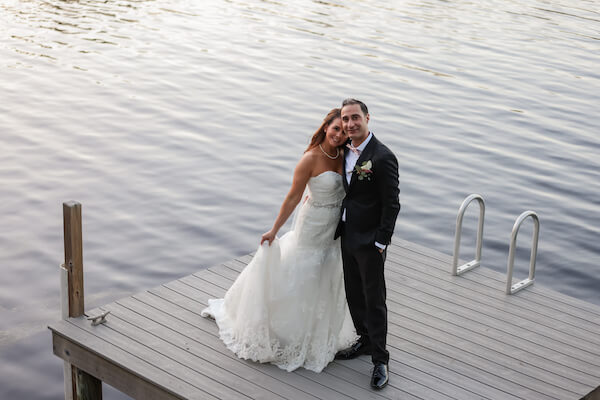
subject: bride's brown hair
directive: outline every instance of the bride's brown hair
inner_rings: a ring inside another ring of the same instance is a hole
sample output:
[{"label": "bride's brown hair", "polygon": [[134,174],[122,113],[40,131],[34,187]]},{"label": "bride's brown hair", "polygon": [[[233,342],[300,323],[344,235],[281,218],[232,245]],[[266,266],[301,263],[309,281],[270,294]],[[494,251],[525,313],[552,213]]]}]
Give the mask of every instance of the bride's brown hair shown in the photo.
[{"label": "bride's brown hair", "polygon": [[325,138],[325,127],[329,125],[337,118],[341,118],[341,109],[337,108],[334,108],[327,114],[319,128],[315,131],[305,152],[306,152],[317,146],[323,142]]}]

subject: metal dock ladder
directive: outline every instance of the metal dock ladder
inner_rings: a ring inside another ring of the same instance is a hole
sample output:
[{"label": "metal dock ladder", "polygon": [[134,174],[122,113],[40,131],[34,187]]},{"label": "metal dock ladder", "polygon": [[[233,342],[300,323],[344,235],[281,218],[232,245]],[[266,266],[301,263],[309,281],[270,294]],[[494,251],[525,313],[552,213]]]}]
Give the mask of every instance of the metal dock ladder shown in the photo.
[{"label": "metal dock ladder", "polygon": [[[511,234],[510,244],[507,268],[506,289],[506,294],[513,294],[533,284],[534,282],[535,271],[539,233],[539,219],[537,215],[534,211],[529,210],[522,213],[515,221]],[[453,261],[452,262],[452,275],[456,276],[460,275],[481,265],[481,259],[485,210],[485,202],[482,196],[478,194],[471,194],[464,200],[459,209],[456,221]],[[529,273],[529,277],[512,285],[512,279],[514,267],[514,262],[518,232],[522,224],[528,217],[532,218],[534,222],[530,259]],[[459,266],[458,265],[462,232],[462,225],[464,214],[467,208],[476,199],[480,207],[476,245],[476,254],[474,259],[466,263]]]}]

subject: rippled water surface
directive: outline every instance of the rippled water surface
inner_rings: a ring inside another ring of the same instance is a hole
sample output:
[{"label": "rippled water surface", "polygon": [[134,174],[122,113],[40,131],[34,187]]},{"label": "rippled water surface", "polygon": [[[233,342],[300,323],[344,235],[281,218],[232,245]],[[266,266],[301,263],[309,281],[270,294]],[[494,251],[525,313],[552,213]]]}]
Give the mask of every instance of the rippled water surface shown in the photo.
[{"label": "rippled water surface", "polygon": [[[456,213],[465,196],[476,191],[487,199],[483,263],[499,271],[505,271],[510,233],[516,217],[526,209],[536,210],[541,221],[536,283],[600,305],[600,71],[600,7],[597,1],[338,1],[214,1],[168,0],[46,1],[0,0],[0,261],[0,398],[54,399],[62,397],[62,364],[52,353],[47,323],[59,318],[59,266],[62,256],[62,202],[74,199],[83,204],[86,307],[90,308],[255,250],[260,234],[270,227],[290,183],[292,171],[309,138],[327,111],[349,96],[363,99],[371,109],[371,130],[397,154],[400,164],[402,208],[395,235],[451,254]],[[518,275],[525,276],[532,225],[526,222],[519,236]],[[471,255],[477,211],[474,204],[465,217],[464,257]],[[123,398],[107,387],[106,399]]]}]

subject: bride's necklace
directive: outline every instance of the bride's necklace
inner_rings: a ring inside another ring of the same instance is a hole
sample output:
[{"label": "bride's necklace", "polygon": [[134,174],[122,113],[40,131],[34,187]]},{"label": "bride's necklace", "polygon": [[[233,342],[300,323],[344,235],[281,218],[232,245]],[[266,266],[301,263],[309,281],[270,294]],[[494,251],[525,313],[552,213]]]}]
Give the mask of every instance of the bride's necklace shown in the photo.
[{"label": "bride's necklace", "polygon": [[329,158],[333,160],[338,158],[340,153],[340,152],[339,148],[335,148],[337,149],[337,154],[334,156],[329,155],[322,147],[320,143],[319,146],[319,147],[324,154]]}]

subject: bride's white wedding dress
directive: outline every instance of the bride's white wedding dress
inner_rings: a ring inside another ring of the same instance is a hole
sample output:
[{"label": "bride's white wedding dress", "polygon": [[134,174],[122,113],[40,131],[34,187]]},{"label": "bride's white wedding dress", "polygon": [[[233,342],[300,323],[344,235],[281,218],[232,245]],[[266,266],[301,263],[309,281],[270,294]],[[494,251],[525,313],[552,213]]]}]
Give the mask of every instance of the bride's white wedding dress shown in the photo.
[{"label": "bride's white wedding dress", "polygon": [[333,359],[336,352],[351,345],[357,339],[347,306],[344,287],[340,245],[339,240],[332,240],[340,216],[341,202],[345,194],[341,175],[333,171],[327,171],[309,179],[309,198],[298,210],[293,229],[268,246],[268,241],[259,247],[253,259],[245,268],[222,299],[211,299],[207,308],[201,312],[204,317],[213,317],[218,325],[220,337],[228,348],[241,358],[261,362],[270,362],[288,371],[302,367],[319,373]]}]

